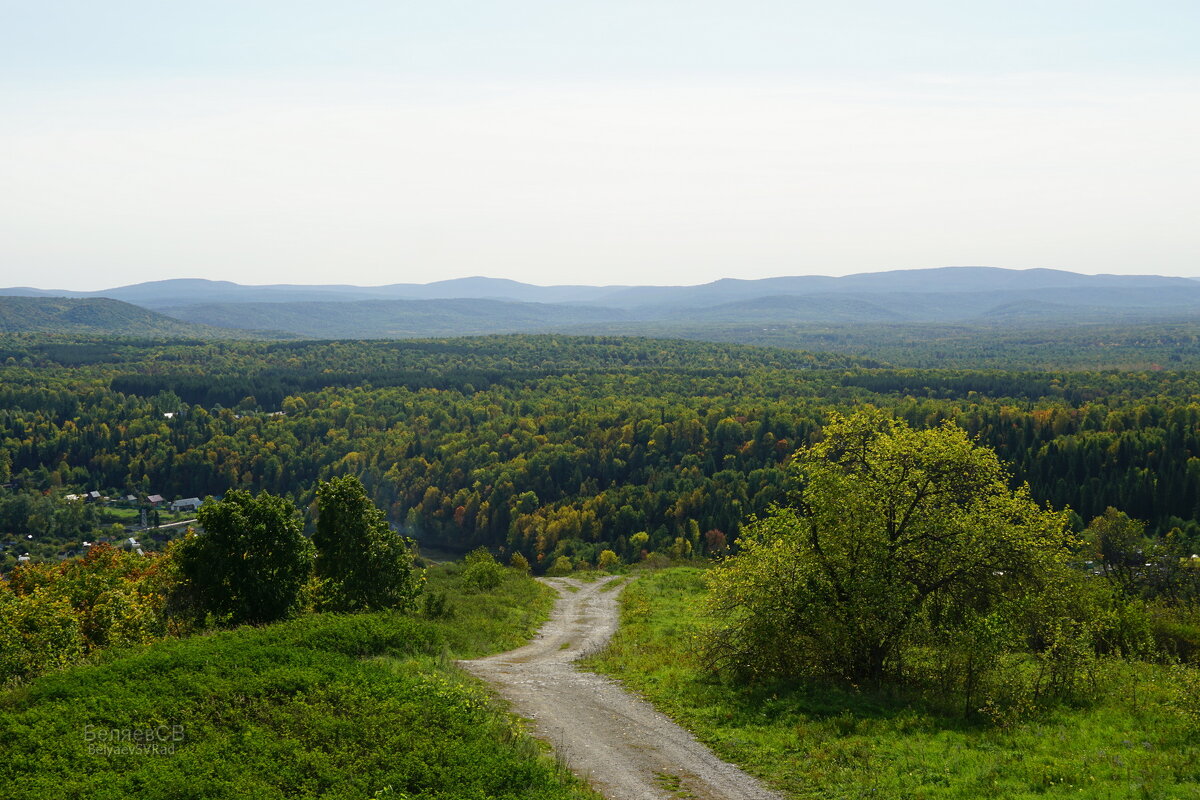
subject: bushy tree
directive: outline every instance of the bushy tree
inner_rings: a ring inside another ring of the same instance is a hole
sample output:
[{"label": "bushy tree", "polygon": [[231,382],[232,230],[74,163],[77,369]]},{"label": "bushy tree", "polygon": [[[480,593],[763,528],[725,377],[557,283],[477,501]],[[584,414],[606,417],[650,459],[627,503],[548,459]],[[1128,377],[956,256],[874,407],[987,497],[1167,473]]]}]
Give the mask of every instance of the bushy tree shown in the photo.
[{"label": "bushy tree", "polygon": [[564,576],[569,574],[573,571],[574,567],[569,557],[565,556],[558,556],[545,574],[549,576]]},{"label": "bushy tree", "polygon": [[789,503],[750,523],[739,538],[740,554],[725,561],[712,578],[712,607],[719,622],[708,649],[718,662],[752,674],[837,676],[856,682],[878,683],[896,674],[917,628],[940,642],[962,637],[964,632],[1008,629],[1013,619],[1029,612],[1025,600],[1054,582],[1065,568],[1068,538],[1064,515],[1041,507],[1030,498],[1026,488],[1010,489],[1006,472],[993,451],[974,443],[953,424],[917,431],[875,409],[867,408],[848,416],[833,415],[820,443],[798,452],[790,465],[792,490]]},{"label": "bushy tree", "polygon": [[231,624],[268,622],[286,617],[296,608],[299,595],[311,572],[313,553],[312,544],[303,534],[296,510],[287,500],[264,492],[254,495],[244,490],[230,490],[221,501],[208,500],[196,513],[203,532],[186,537],[175,550],[185,589],[190,592],[197,610],[210,613]]},{"label": "bushy tree", "polygon": [[1143,580],[1149,557],[1155,545],[1146,536],[1144,523],[1130,518],[1127,514],[1109,506],[1103,515],[1095,517],[1084,532],[1083,536],[1103,574],[1125,591],[1135,592]]},{"label": "bushy tree", "polygon": [[597,563],[598,570],[610,571],[620,566],[621,562],[619,556],[612,550],[605,549],[600,552]]},{"label": "bushy tree", "polygon": [[78,615],[67,598],[48,587],[40,587],[24,595],[0,590],[0,686],[11,679],[27,677],[55,668],[65,666],[79,659],[85,651],[85,643]]},{"label": "bushy tree", "polygon": [[643,531],[632,534],[629,540],[629,544],[632,550],[634,560],[640,559],[649,546],[650,538],[649,533]]},{"label": "bushy tree", "polygon": [[317,551],[315,564],[317,576],[324,581],[328,606],[340,610],[366,610],[386,608],[411,609],[422,589],[423,573],[415,566],[411,541],[391,529],[384,513],[371,502],[360,479],[355,476],[343,476],[319,483],[317,491],[318,517],[316,533],[313,538]]},{"label": "bushy tree", "polygon": [[1124,595],[1161,601],[1173,605],[1195,606],[1200,599],[1200,571],[1176,529],[1162,537],[1147,537],[1145,524],[1112,507],[1108,507],[1103,514],[1093,519],[1083,534],[1089,553],[1105,577]]},{"label": "bushy tree", "polygon": [[463,578],[466,583],[480,589],[489,589],[494,588],[500,584],[504,577],[504,568],[495,559],[486,547],[480,547],[468,554],[464,561]]}]

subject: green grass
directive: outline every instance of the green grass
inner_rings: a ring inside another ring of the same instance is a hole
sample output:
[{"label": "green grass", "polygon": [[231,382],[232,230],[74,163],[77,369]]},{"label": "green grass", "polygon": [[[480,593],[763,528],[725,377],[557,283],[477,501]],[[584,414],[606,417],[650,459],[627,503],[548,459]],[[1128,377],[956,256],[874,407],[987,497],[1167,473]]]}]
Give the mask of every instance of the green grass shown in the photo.
[{"label": "green grass", "polygon": [[1003,728],[940,711],[922,700],[815,686],[730,686],[712,679],[699,662],[694,646],[701,624],[700,609],[704,591],[701,569],[677,568],[644,575],[631,584],[622,595],[622,626],[608,650],[586,661],[586,666],[620,679],[692,731],[721,755],[794,798],[905,798],[933,800],[991,798],[1139,798],[1149,800],[1200,797],[1200,731],[1175,709],[1169,668],[1147,664],[1109,664],[1102,685],[1111,687],[1086,708],[1057,708],[1033,720]]},{"label": "green grass", "polygon": [[[614,573],[593,569],[587,570],[578,570],[562,574],[548,574],[544,577],[557,578],[569,578],[584,583],[591,583],[609,576]],[[577,586],[572,590],[578,591]]]},{"label": "green grass", "polygon": [[[400,614],[314,615],[262,628],[246,628],[164,642],[136,651],[109,652],[97,663],[57,672],[0,695],[0,795],[9,798],[81,797],[94,798],[540,798],[594,797],[488,697],[482,686],[452,665],[451,659],[507,649],[524,641],[549,611],[552,591],[508,570],[500,587],[484,592],[464,587],[453,569],[433,571],[429,583],[450,595],[450,615],[434,621]],[[103,750],[139,743],[101,741],[96,731],[155,731],[143,748],[126,753]]]},{"label": "green grass", "polygon": [[605,593],[617,590],[624,586],[627,581],[624,577],[610,581],[599,589],[599,593]]},{"label": "green grass", "polygon": [[448,598],[449,614],[446,618],[433,621],[444,642],[445,652],[454,658],[473,658],[513,649],[527,642],[547,619],[556,596],[553,590],[514,570],[504,569],[504,582],[493,590],[478,590],[460,580],[461,564],[454,563],[427,570],[426,592],[445,592]]},{"label": "green grass", "polygon": [[[106,524],[113,522],[119,522],[123,524],[134,524],[140,521],[140,509],[121,506],[105,506],[100,509],[101,516]],[[195,518],[195,512],[175,512],[159,509],[159,518],[161,525]]]}]

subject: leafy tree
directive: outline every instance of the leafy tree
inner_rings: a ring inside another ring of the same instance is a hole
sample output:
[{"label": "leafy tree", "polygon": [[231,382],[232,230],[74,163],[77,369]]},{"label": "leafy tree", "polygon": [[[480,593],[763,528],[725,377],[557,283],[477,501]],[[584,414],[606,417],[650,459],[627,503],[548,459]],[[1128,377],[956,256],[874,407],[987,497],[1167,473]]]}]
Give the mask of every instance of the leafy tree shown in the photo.
[{"label": "leafy tree", "polygon": [[176,549],[180,572],[198,611],[210,613],[233,624],[270,622],[285,617],[295,609],[299,595],[311,572],[313,553],[311,542],[303,535],[296,509],[284,499],[265,492],[254,495],[244,490],[230,490],[220,502],[210,499],[196,513],[204,533],[188,536]]},{"label": "leafy tree", "polygon": [[1110,506],[1104,514],[1093,519],[1082,535],[1101,572],[1119,591],[1128,596],[1163,601],[1171,605],[1194,606],[1200,598],[1200,570],[1176,528],[1163,537],[1146,536],[1145,524]]},{"label": "leafy tree", "polygon": [[421,591],[423,579],[421,572],[414,564],[411,541],[392,530],[383,512],[372,503],[360,479],[355,476],[343,476],[320,482],[316,494],[319,513],[316,532],[313,538],[316,550],[316,575],[325,581],[329,607],[340,610],[364,610],[384,608],[411,609]]},{"label": "leafy tree", "polygon": [[502,582],[504,575],[504,569],[495,559],[486,547],[480,547],[468,554],[464,560],[465,565],[462,573],[464,582],[480,589],[489,589],[494,588]]},{"label": "leafy tree", "polygon": [[720,662],[749,673],[838,676],[856,682],[880,682],[897,674],[907,644],[921,625],[942,641],[987,619],[992,627],[1025,607],[1022,603],[1066,568],[1065,514],[1048,511],[1030,499],[1026,487],[1010,490],[1006,472],[993,451],[974,443],[953,424],[917,431],[875,409],[866,408],[848,416],[833,415],[820,443],[797,452],[791,467],[794,486],[790,502],[749,525],[740,540],[741,553],[725,562],[712,579],[712,604],[720,624],[710,643],[710,654]]},{"label": "leafy tree", "polygon": [[642,555],[649,546],[650,538],[649,534],[644,531],[639,531],[631,536],[629,540],[635,559],[643,557]]},{"label": "leafy tree", "polygon": [[619,556],[612,550],[605,549],[600,552],[597,563],[598,570],[610,571],[616,567],[620,566],[621,562]]},{"label": "leafy tree", "polygon": [[1124,591],[1135,591],[1147,564],[1148,552],[1153,546],[1146,536],[1144,523],[1130,518],[1127,514],[1109,506],[1104,514],[1093,519],[1083,535],[1104,574]]},{"label": "leafy tree", "polygon": [[479,547],[467,554],[467,558],[463,560],[464,565],[462,573],[463,582],[472,585],[477,589],[495,589],[504,579],[504,569],[486,547]]},{"label": "leafy tree", "polygon": [[555,560],[550,568],[545,572],[549,576],[561,576],[570,574],[573,570],[574,566],[568,556],[558,556]]}]

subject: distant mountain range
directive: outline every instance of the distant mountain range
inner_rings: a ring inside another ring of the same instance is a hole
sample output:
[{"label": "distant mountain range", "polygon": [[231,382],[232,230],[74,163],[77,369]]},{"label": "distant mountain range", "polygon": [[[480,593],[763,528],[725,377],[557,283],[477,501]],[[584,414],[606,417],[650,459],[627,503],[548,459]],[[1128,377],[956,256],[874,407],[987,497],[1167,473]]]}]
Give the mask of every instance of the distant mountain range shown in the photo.
[{"label": "distant mountain range", "polygon": [[761,325],[950,323],[989,326],[1200,318],[1200,281],[1175,277],[1131,275],[1088,275],[1049,269],[1017,270],[983,267],[942,268],[869,273],[841,277],[803,276],[750,280],[726,279],[695,286],[538,286],[507,280],[481,277],[375,287],[280,285],[256,286],[200,279],[163,280],[93,292],[47,290],[19,287],[0,290],[0,324],[7,331],[107,332],[129,335],[232,336],[275,331],[281,336],[320,338],[393,338],[510,332],[608,332],[669,334],[673,326],[748,324]]}]

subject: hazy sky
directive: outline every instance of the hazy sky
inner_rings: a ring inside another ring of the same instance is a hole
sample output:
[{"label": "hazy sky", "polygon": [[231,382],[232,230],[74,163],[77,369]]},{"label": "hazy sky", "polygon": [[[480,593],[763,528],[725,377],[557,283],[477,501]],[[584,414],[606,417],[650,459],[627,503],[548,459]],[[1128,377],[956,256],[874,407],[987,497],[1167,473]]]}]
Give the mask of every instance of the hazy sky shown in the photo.
[{"label": "hazy sky", "polygon": [[204,277],[250,283],[394,283],[483,274],[540,283],[699,283],[720,277],[825,274],[964,264],[1200,276],[1200,1],[1119,0],[668,2],[637,0],[309,2],[290,0],[0,2],[0,285],[93,289],[161,278]]}]

